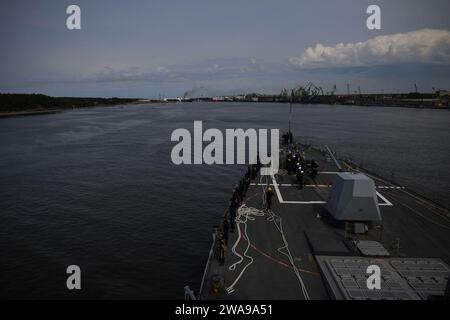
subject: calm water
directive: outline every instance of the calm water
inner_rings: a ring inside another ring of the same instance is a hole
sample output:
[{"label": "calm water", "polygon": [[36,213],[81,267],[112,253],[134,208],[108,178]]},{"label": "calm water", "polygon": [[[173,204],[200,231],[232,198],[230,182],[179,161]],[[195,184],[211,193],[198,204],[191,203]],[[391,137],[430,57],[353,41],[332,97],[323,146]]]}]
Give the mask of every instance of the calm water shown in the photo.
[{"label": "calm water", "polygon": [[[174,166],[169,159],[171,150],[170,133],[177,128],[192,128],[194,120],[203,120],[206,127],[223,128],[286,128],[289,106],[274,104],[191,104],[127,106],[78,110],[58,114],[0,119],[0,298],[182,298],[184,284],[198,288],[210,244],[212,227],[223,213],[234,184],[244,169],[237,166]],[[450,153],[448,140],[450,119],[448,111],[407,109],[324,106],[294,106],[294,134],[328,145],[340,152],[354,155],[355,160],[377,170],[449,207],[449,165]],[[82,291],[70,293],[65,286],[65,268],[73,263],[82,268]]]}]

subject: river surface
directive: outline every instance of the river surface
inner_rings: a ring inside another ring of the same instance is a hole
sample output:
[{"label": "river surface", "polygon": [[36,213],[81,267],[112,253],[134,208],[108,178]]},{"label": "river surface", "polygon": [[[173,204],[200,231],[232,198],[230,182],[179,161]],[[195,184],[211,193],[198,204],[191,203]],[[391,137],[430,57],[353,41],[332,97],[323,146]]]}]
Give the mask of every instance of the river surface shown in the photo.
[{"label": "river surface", "polygon": [[[182,298],[185,284],[198,289],[211,241],[212,228],[223,213],[234,185],[245,170],[242,166],[174,166],[169,155],[175,143],[170,141],[172,130],[185,128],[193,132],[193,120],[202,120],[205,128],[278,128],[286,131],[290,106],[281,104],[198,103],[180,103],[164,105],[134,105],[74,110],[56,114],[6,118],[0,120],[0,298],[126,298],[149,299]],[[446,206],[450,207],[449,192],[449,131],[450,117],[448,111],[374,107],[297,105],[293,107],[292,125],[295,135],[318,144],[326,143],[340,154],[351,155],[355,161]],[[82,267],[82,290],[75,292],[66,289],[66,267],[73,264]]]}]

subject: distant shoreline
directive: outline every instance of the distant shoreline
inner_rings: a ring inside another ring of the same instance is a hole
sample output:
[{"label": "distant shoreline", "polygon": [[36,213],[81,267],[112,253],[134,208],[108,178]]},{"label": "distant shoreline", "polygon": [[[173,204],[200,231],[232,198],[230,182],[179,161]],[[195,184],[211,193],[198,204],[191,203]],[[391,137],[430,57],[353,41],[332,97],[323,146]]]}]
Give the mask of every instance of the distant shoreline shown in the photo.
[{"label": "distant shoreline", "polygon": [[0,118],[18,116],[38,115],[58,113],[67,110],[71,110],[84,108],[101,107],[123,105],[136,103],[141,99],[117,98],[89,98],[67,97],[53,97],[40,94],[10,94],[0,94]]},{"label": "distant shoreline", "polygon": [[78,107],[70,109],[58,108],[60,109],[38,110],[28,110],[13,112],[6,112],[0,113],[0,118],[14,117],[25,116],[39,115],[52,114],[61,113],[65,111],[77,110],[82,109],[87,109],[99,107],[113,107],[121,105],[138,104],[136,103],[119,103],[115,104],[95,105],[83,107]]},{"label": "distant shoreline", "polygon": [[[141,104],[138,100],[137,102],[125,103],[110,104],[100,105],[95,105],[82,107],[53,109],[45,110],[30,110],[7,112],[0,112],[0,118],[19,117],[25,116],[42,115],[61,113],[65,111],[94,108],[99,107],[113,107],[121,105]],[[381,105],[345,104],[339,104],[319,103],[323,105],[338,106],[342,106],[369,107],[396,108],[417,109],[440,110],[449,110],[449,107],[439,107],[410,106],[385,105]],[[274,103],[285,104],[289,102],[267,102],[263,101],[259,102],[251,102],[243,101],[249,103]],[[292,104],[307,105],[313,105],[318,103],[308,103],[296,102]],[[167,104],[167,102],[141,102],[143,104],[162,103]],[[226,101],[220,101],[226,103]]]},{"label": "distant shoreline", "polygon": [[12,117],[17,116],[23,116],[36,115],[51,114],[58,113],[64,111],[64,109],[56,109],[52,110],[36,110],[24,111],[12,112],[0,113],[0,118]]},{"label": "distant shoreline", "polygon": [[187,102],[209,102],[213,103],[222,102],[277,103],[338,105],[347,106],[376,107],[386,107],[403,108],[449,110],[449,102],[450,92],[446,91],[439,91],[439,93],[433,94],[422,94],[418,93],[400,94],[376,94],[322,95],[308,94],[290,95],[260,95],[255,93],[247,95],[235,96],[188,98],[178,98],[157,100],[137,98],[104,98],[54,97],[38,94],[20,94],[0,93],[0,118],[52,114],[60,113],[66,110],[136,104],[168,103]]}]

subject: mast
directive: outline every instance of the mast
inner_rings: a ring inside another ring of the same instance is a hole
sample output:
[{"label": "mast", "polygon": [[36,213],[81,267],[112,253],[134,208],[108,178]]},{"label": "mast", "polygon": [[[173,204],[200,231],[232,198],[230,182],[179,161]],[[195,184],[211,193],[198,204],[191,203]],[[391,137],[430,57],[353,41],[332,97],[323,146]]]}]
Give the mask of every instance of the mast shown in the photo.
[{"label": "mast", "polygon": [[287,132],[291,132],[291,127],[292,111],[292,104],[294,95],[294,91],[292,88],[291,93],[290,103],[289,120],[289,131]]}]

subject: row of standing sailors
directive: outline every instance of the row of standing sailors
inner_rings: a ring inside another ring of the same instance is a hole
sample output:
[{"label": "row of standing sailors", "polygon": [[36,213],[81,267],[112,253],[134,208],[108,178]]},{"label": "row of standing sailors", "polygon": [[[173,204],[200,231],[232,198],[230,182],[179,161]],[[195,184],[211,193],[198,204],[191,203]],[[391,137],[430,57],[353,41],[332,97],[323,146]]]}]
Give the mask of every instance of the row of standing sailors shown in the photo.
[{"label": "row of standing sailors", "polygon": [[290,173],[294,172],[297,178],[297,182],[299,185],[299,189],[303,189],[304,181],[304,177],[305,171],[308,171],[310,175],[313,180],[317,177],[318,171],[319,166],[315,160],[306,160],[304,156],[297,152],[293,153],[292,151],[289,151],[286,160],[286,168],[289,174]]},{"label": "row of standing sailors", "polygon": [[243,202],[245,198],[252,179],[256,178],[258,172],[261,166],[258,157],[258,163],[255,165],[248,166],[247,170],[245,174],[233,190],[232,196],[229,203],[228,214],[225,215],[222,221],[220,230],[217,233],[217,237],[216,246],[214,252],[215,257],[219,262],[220,266],[224,264],[224,255],[226,247],[228,244],[228,232],[234,232],[235,228],[235,222],[237,211]]},{"label": "row of standing sailors", "polygon": [[297,152],[292,153],[292,151],[289,151],[286,160],[286,168],[288,172],[289,173],[290,173],[294,172],[296,176],[297,182],[299,186],[299,189],[303,189],[304,181],[304,166],[306,162],[304,156]]}]

